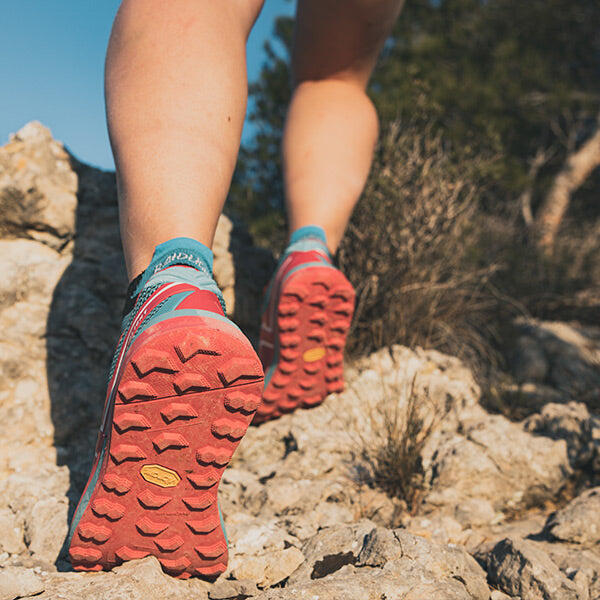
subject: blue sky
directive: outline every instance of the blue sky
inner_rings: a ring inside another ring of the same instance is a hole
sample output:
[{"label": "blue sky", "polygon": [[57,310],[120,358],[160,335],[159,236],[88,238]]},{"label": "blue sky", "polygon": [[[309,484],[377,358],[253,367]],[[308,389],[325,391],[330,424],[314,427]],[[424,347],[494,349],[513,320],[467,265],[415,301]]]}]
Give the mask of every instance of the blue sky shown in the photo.
[{"label": "blue sky", "polygon": [[[6,143],[9,135],[31,120],[39,120],[51,129],[54,137],[63,141],[79,159],[104,168],[114,168],[105,125],[103,91],[103,67],[105,51],[113,18],[120,4],[120,0],[0,0],[0,76],[2,91],[0,95],[0,144]],[[250,80],[256,77],[264,59],[263,44],[272,33],[274,20],[277,15],[294,13],[294,3],[289,0],[266,0],[264,9],[251,35],[248,45],[248,69]],[[244,131],[245,139],[253,133],[247,126]]]}]

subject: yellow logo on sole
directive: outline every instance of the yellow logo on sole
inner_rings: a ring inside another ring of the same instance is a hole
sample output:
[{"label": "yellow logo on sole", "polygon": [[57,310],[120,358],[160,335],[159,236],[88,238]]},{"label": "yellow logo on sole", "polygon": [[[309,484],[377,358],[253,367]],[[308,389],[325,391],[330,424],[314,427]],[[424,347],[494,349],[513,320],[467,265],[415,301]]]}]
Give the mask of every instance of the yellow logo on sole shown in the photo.
[{"label": "yellow logo on sole", "polygon": [[161,487],[174,487],[180,482],[181,478],[175,471],[159,465],[144,465],[140,471],[141,476],[147,481]]},{"label": "yellow logo on sole", "polygon": [[304,352],[303,357],[304,362],[314,362],[324,357],[326,353],[325,347],[316,347],[308,350]]}]

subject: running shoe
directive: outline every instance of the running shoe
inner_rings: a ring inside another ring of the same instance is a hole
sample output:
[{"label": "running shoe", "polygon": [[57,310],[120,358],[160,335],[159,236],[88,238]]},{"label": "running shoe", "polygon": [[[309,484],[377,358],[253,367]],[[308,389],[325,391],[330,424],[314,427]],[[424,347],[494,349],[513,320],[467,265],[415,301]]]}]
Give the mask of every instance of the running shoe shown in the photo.
[{"label": "running shoe", "polygon": [[302,228],[293,234],[288,248],[282,257],[266,292],[260,334],[259,353],[265,372],[265,386],[261,402],[253,421],[254,425],[277,417],[300,408],[310,408],[321,404],[327,395],[344,389],[343,359],[344,349],[354,310],[355,293],[353,287],[340,270],[334,266],[321,228],[311,226]]},{"label": "running shoe", "polygon": [[70,561],[76,570],[92,571],[107,570],[124,561],[155,555],[166,572],[180,578],[196,576],[213,579],[226,569],[228,554],[226,534],[218,503],[218,486],[223,473],[259,405],[263,382],[263,368],[249,341],[225,315],[223,298],[211,275],[213,257],[208,248],[193,240],[179,237],[157,247],[154,257],[132,294],[113,361],[92,471],[72,521],[68,542]]}]

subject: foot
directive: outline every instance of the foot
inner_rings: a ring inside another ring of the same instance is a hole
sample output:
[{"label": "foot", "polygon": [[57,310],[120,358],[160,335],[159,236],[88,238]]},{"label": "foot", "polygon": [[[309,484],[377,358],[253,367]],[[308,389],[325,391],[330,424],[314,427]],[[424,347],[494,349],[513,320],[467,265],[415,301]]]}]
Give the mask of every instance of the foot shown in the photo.
[{"label": "foot", "polygon": [[267,291],[261,327],[259,353],[265,372],[265,386],[261,403],[252,422],[259,423],[275,418],[299,408],[309,408],[319,405],[329,393],[342,391],[344,387],[343,356],[347,333],[353,316],[355,293],[349,281],[333,264],[325,242],[324,234],[320,228],[312,227],[299,230],[284,254]]},{"label": "foot", "polygon": [[197,255],[211,252],[196,241],[179,238],[160,245],[132,297],[113,362],[93,469],[71,523],[69,555],[75,570],[106,570],[124,561],[155,555],[166,572],[184,579],[193,575],[214,578],[225,570],[228,558],[227,542],[217,498],[220,479],[259,405],[264,376],[258,357],[241,331],[224,316],[222,297],[210,274],[212,255],[208,261]]}]

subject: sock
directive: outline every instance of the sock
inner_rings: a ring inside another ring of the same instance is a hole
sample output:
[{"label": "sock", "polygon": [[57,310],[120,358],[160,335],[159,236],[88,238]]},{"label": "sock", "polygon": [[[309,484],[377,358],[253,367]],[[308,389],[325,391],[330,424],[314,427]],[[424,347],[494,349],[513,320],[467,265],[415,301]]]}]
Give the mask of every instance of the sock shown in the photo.
[{"label": "sock", "polygon": [[132,280],[128,286],[123,314],[127,314],[133,307],[138,294],[151,276],[166,268],[178,265],[192,267],[202,272],[212,280],[213,254],[210,248],[198,241],[188,237],[177,237],[156,246],[150,263],[146,269]]},{"label": "sock", "polygon": [[150,271],[152,275],[165,268],[176,265],[182,265],[194,267],[212,277],[213,259],[213,253],[209,248],[200,242],[191,238],[181,237],[174,238],[156,246],[152,259],[146,272]]},{"label": "sock", "polygon": [[308,225],[300,228],[294,231],[290,237],[290,241],[283,255],[296,251],[302,251],[319,250],[324,251],[327,256],[331,257],[327,244],[326,236],[324,231],[321,227],[314,225]]}]

